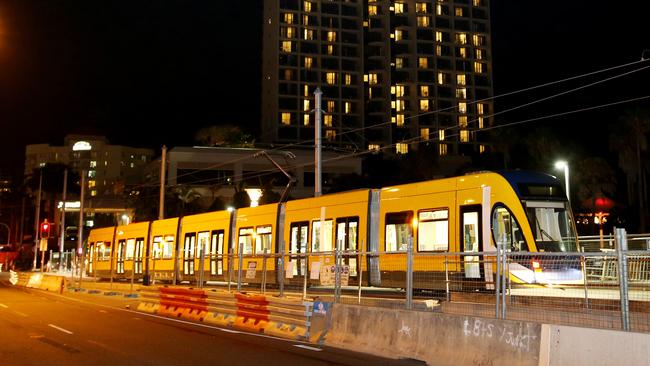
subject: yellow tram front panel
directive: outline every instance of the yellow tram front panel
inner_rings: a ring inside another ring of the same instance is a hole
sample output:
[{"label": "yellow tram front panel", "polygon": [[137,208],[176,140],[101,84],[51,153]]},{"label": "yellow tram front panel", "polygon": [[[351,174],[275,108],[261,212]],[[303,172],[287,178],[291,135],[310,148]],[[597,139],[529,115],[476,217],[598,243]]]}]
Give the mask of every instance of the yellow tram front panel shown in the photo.
[{"label": "yellow tram front panel", "polygon": [[[367,271],[367,264],[355,254],[346,254],[345,252],[363,252],[367,250],[368,207],[370,191],[366,189],[291,201],[287,202],[284,226],[284,249],[285,255],[298,254],[294,256],[285,257],[285,276],[289,279],[294,278],[300,281],[304,281],[304,274],[308,275],[313,272],[318,274],[318,279],[310,277],[310,282],[317,284],[329,284],[332,271],[325,267],[335,265],[335,257],[333,253],[337,248],[343,251],[342,257],[343,265],[348,266],[350,284],[358,283],[359,271]],[[309,253],[308,259],[299,255]],[[362,280],[367,282],[367,273]]]},{"label": "yellow tram front panel", "polygon": [[111,269],[111,256],[114,240],[115,227],[106,227],[104,228],[96,228],[91,230],[87,241],[88,245],[86,251],[87,261],[86,272],[88,275],[100,277],[109,277]]},{"label": "yellow tram front panel", "polygon": [[[261,283],[263,278],[262,271],[264,266],[266,266],[266,282],[270,283],[275,281],[275,258],[271,257],[265,261],[263,257],[265,250],[267,254],[276,254],[276,239],[278,204],[269,204],[256,207],[243,208],[237,209],[235,231],[232,236],[234,239],[232,246],[234,255],[232,268],[236,272],[239,268],[239,260],[238,258],[240,247],[242,247],[243,263],[242,268],[243,272],[242,281],[252,283]],[[232,273],[233,279],[237,278],[236,273]]]},{"label": "yellow tram front panel", "polygon": [[[413,265],[414,272],[445,272],[445,260],[443,256],[420,256],[419,253],[444,253],[457,251],[458,245],[454,234],[457,223],[456,179],[445,179],[383,188],[381,192],[379,218],[379,251],[382,253],[379,264],[382,286],[404,286],[407,258],[406,254],[408,242],[412,239],[414,256]],[[457,261],[450,257],[447,265],[449,271],[457,270]]]},{"label": "yellow tram front panel", "polygon": [[151,224],[151,229],[147,253],[149,253],[148,257],[148,270],[152,278],[171,281],[173,279],[175,266],[174,263],[176,259],[176,247],[179,218],[171,218],[167,219],[154,221]]},{"label": "yellow tram front panel", "polygon": [[179,250],[181,280],[199,280],[199,272],[201,268],[201,254],[204,258],[203,268],[205,280],[224,280],[228,262],[227,258],[228,240],[230,233],[231,212],[225,211],[210,212],[182,217],[181,240]]},{"label": "yellow tram front panel", "polygon": [[115,235],[115,243],[113,271],[116,278],[142,278],[144,271],[145,255],[146,249],[145,244],[148,240],[150,222],[141,222],[127,225],[118,226]]}]

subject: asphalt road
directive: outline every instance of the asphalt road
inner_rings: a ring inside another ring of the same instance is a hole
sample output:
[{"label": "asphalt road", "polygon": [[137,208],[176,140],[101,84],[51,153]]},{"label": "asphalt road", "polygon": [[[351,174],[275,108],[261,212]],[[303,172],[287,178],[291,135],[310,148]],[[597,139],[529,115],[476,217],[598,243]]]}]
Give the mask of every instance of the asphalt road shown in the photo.
[{"label": "asphalt road", "polygon": [[163,365],[265,365],[416,365],[421,363],[408,360],[393,360],[332,348],[322,347],[258,335],[254,335],[152,316],[131,310],[137,304],[134,300],[101,295],[73,294],[58,295],[42,291],[12,287],[0,278],[0,365]]}]

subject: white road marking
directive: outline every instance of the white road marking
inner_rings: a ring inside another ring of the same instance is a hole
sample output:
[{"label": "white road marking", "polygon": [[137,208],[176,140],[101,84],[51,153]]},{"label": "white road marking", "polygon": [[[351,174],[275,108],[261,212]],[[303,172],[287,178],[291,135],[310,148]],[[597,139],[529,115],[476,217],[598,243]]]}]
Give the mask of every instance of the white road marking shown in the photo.
[{"label": "white road marking", "polygon": [[28,315],[19,311],[13,310],[12,311],[12,312],[23,317],[28,317]]},{"label": "white road marking", "polygon": [[296,347],[305,349],[319,352],[323,350],[322,349],[305,345],[299,344],[297,345],[293,345]]},{"label": "white road marking", "polygon": [[242,332],[234,330],[223,328],[216,328],[218,329],[225,332],[229,333],[238,334],[242,333]]},{"label": "white road marking", "polygon": [[0,303],[0,307],[4,308],[8,308],[8,306],[4,304]]},{"label": "white road marking", "polygon": [[69,334],[73,334],[74,333],[70,331],[65,329],[52,324],[48,324],[48,326],[58,330],[65,333]]},{"label": "white road marking", "polygon": [[100,313],[107,313],[107,311],[103,310],[99,310]]}]

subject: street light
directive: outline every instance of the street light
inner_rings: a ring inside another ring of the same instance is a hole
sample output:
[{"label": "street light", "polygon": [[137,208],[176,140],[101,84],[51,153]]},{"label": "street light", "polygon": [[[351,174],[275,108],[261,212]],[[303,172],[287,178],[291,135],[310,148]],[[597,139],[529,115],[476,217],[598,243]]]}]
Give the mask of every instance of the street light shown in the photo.
[{"label": "street light", "polygon": [[567,162],[565,161],[557,161],[555,164],[555,168],[559,170],[562,169],[564,170],[565,186],[567,198],[570,202],[569,180],[569,166]]}]

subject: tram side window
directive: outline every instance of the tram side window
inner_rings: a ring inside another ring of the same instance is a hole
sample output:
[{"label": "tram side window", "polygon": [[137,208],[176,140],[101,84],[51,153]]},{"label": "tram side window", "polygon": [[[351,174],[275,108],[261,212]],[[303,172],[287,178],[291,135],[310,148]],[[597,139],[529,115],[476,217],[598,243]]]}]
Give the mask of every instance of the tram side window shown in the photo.
[{"label": "tram side window", "polygon": [[448,214],[448,209],[439,209],[433,210],[420,211],[418,214],[418,251],[444,251],[448,250],[449,225]]},{"label": "tram side window", "polygon": [[135,246],[135,239],[127,239],[126,242],[126,246],[125,259],[130,260],[134,258]]},{"label": "tram side window", "polygon": [[254,228],[241,228],[239,231],[239,239],[238,243],[241,248],[243,245],[242,254],[246,255],[247,254],[254,254],[253,242],[253,238]]},{"label": "tram side window", "polygon": [[107,245],[103,242],[99,241],[96,243],[97,259],[100,261],[105,261],[109,260],[110,256],[110,245]]},{"label": "tram side window", "polygon": [[224,230],[218,230],[216,231],[212,231],[211,250],[209,251],[213,254],[223,254],[224,232]]},{"label": "tram side window", "polygon": [[324,232],[323,233],[323,243],[321,243],[321,221],[317,220],[312,222],[312,252],[328,252],[333,250],[333,221],[330,219],[323,221]]},{"label": "tram side window", "polygon": [[506,250],[515,251],[529,251],[528,246],[523,236],[523,234],[514,216],[505,206],[499,205],[494,208],[492,214],[492,223],[493,239],[497,244],[506,248]]},{"label": "tram side window", "polygon": [[391,213],[386,213],[385,236],[385,250],[389,252],[394,251],[406,251],[408,242],[412,235],[412,224],[413,214],[410,210],[405,212]]},{"label": "tram side window", "polygon": [[204,232],[199,232],[197,238],[198,245],[196,247],[196,252],[197,250],[196,256],[199,257],[201,256],[201,250],[203,250],[203,255],[208,257],[211,253],[210,252],[210,233],[207,231],[202,231]]},{"label": "tram side window", "polygon": [[292,223],[290,231],[290,253],[304,253],[307,251],[308,235],[308,222],[300,222],[296,223]]},{"label": "tram side window", "polygon": [[163,258],[168,259],[173,257],[175,244],[175,236],[173,235],[168,235],[164,237],[164,239],[162,248],[162,252]]},{"label": "tram side window", "polygon": [[262,254],[267,253],[271,253],[272,237],[272,225],[266,226],[258,226],[256,229],[256,242],[257,240],[256,247],[257,253]]}]

